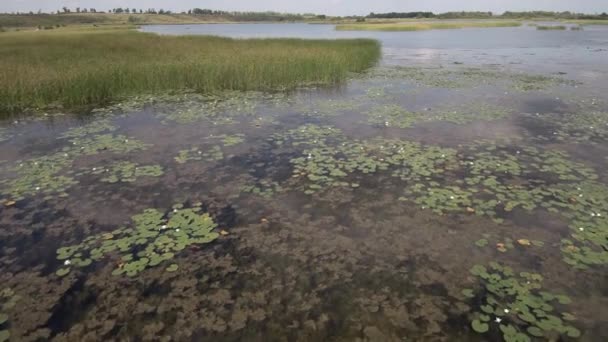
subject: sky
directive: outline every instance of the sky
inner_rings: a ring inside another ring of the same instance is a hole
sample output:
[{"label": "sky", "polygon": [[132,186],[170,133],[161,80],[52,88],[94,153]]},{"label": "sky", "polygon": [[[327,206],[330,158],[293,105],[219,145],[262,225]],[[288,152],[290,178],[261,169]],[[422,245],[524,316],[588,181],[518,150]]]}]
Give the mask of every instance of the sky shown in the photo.
[{"label": "sky", "polygon": [[512,11],[546,10],[551,11],[568,11],[590,13],[608,12],[608,0],[372,0],[233,0],[0,0],[0,12],[54,11],[64,6],[72,8],[79,7],[93,8],[106,11],[111,8],[117,7],[169,9],[175,11],[183,11],[195,7],[222,10],[251,11],[271,11],[298,13],[313,13],[335,15],[363,15],[372,12],[394,12],[421,11],[443,12],[452,11],[489,11],[500,13],[507,10]]}]

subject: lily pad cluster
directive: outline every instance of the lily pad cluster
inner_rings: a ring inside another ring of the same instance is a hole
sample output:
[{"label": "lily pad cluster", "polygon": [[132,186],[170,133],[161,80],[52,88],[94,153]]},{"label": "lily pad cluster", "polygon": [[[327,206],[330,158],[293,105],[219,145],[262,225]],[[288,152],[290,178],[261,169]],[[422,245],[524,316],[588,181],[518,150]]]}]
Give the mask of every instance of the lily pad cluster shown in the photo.
[{"label": "lily pad cluster", "polygon": [[10,322],[9,319],[9,315],[7,312],[15,307],[20,298],[13,290],[9,288],[4,288],[0,293],[0,342],[8,341],[10,338],[10,332],[8,328]]},{"label": "lily pad cluster", "polygon": [[516,245],[527,247],[531,246],[540,247],[544,246],[544,242],[539,240],[531,240],[523,238],[518,239],[514,241],[513,239],[509,238],[505,238],[502,240],[496,240],[497,242],[490,243],[491,234],[483,234],[483,238],[476,241],[475,245],[481,248],[485,247],[489,245],[493,246],[497,251],[504,253],[515,248]]},{"label": "lily pad cluster", "polygon": [[[497,217],[498,212],[508,213],[518,207],[530,211],[542,206],[552,211],[558,211],[556,202],[550,202],[553,194],[551,189],[558,184],[572,184],[597,177],[593,170],[579,163],[570,161],[565,153],[557,151],[541,151],[532,147],[520,147],[505,145],[489,145],[479,143],[467,147],[455,157],[453,165],[457,165],[449,170],[454,177],[434,177],[432,182],[417,184],[405,190],[406,198],[414,198],[428,207],[441,213],[452,211],[462,212],[471,207],[476,215],[488,216],[502,223],[502,218]],[[451,202],[461,198],[461,203],[445,203],[447,197]],[[450,191],[440,191],[439,187]]]},{"label": "lily pad cluster", "polygon": [[546,90],[559,85],[574,85],[577,83],[556,76],[534,75],[529,74],[504,72],[492,69],[470,68],[466,67],[444,68],[412,67],[391,66],[387,67],[380,67],[371,69],[364,77],[376,79],[399,80],[407,80],[414,83],[417,86],[421,86],[435,88],[456,89],[461,88],[474,88],[492,86],[497,86],[508,87],[520,91],[537,91]]},{"label": "lily pad cluster", "polygon": [[142,177],[158,177],[164,174],[163,168],[159,165],[139,165],[139,164],[127,161],[119,161],[121,162],[116,162],[107,167],[97,167],[82,173],[89,173],[93,175],[102,175],[101,181],[109,183],[125,182],[133,182]]},{"label": "lily pad cluster", "polygon": [[342,114],[355,111],[361,107],[362,103],[356,99],[345,100],[341,99],[328,98],[328,99],[305,101],[302,100],[295,105],[295,110],[299,113],[306,116],[319,118],[336,116]]},{"label": "lily pad cluster", "polygon": [[573,186],[567,186],[555,187],[551,189],[553,199],[547,204],[558,209],[560,214],[570,219],[571,238],[561,240],[561,247],[564,257],[564,261],[575,268],[586,269],[591,266],[608,264],[608,187],[601,183],[593,181],[586,181]]},{"label": "lily pad cluster", "polygon": [[104,132],[116,131],[116,127],[107,119],[103,119],[101,120],[97,120],[84,125],[79,127],[72,128],[67,131],[60,136],[60,138],[68,139],[81,138],[92,135]]},{"label": "lily pad cluster", "polygon": [[487,103],[471,103],[457,107],[428,109],[424,111],[416,112],[409,111],[397,104],[383,104],[373,108],[366,113],[369,117],[368,122],[375,125],[379,126],[403,128],[408,128],[417,123],[439,121],[443,121],[461,124],[479,121],[487,121],[499,119],[508,115],[509,111],[505,108]]},{"label": "lily pad cluster", "polygon": [[56,152],[43,156],[18,161],[11,165],[6,166],[8,177],[0,181],[0,193],[6,194],[13,200],[21,200],[29,196],[41,194],[47,199],[57,196],[67,196],[66,190],[78,182],[73,177],[70,167],[77,158],[102,153],[118,153],[123,154],[147,148],[147,144],[119,135],[106,134],[81,137],[75,132],[65,134],[78,136],[69,140],[69,145]]},{"label": "lily pad cluster", "polygon": [[174,158],[177,163],[182,164],[186,163],[189,161],[216,161],[223,160],[224,156],[223,152],[219,146],[211,146],[208,150],[204,151],[197,147],[193,147],[189,149],[185,150],[180,150],[175,158]]},{"label": "lily pad cluster", "polygon": [[443,173],[447,163],[457,151],[433,146],[425,146],[412,142],[388,139],[375,139],[365,140],[347,139],[340,130],[330,127],[311,125],[306,125],[274,137],[273,141],[280,146],[304,147],[299,156],[290,160],[294,167],[292,181],[297,182],[305,181],[305,193],[311,194],[323,189],[335,186],[357,188],[360,184],[356,181],[348,178],[356,174],[371,174],[392,169],[392,175],[405,180],[414,181],[426,179],[430,176]]},{"label": "lily pad cluster", "polygon": [[228,147],[234,146],[240,144],[245,141],[245,136],[242,134],[238,134],[230,135],[222,134],[224,135],[212,136],[211,135],[210,139],[219,139],[223,145],[223,146]]},{"label": "lily pad cluster", "polygon": [[539,140],[552,141],[581,143],[600,144],[608,141],[608,112],[597,110],[590,110],[583,108],[576,111],[563,114],[537,114],[531,115],[531,119],[539,122],[547,127],[546,134],[537,134],[534,138]]},{"label": "lily pad cluster", "polygon": [[251,193],[265,198],[270,198],[275,194],[280,192],[283,190],[279,183],[270,180],[264,179],[258,180],[256,184],[243,186],[242,189],[243,192]]},{"label": "lily pad cluster", "polygon": [[235,117],[248,116],[254,114],[257,108],[263,105],[270,106],[277,106],[287,104],[288,98],[284,93],[266,93],[251,91],[247,92],[237,91],[226,91],[215,94],[187,94],[179,96],[172,96],[161,99],[156,104],[156,115],[164,122],[175,122],[181,124],[186,124],[203,121],[216,125],[233,124]]},{"label": "lily pad cluster", "polygon": [[29,196],[40,194],[46,199],[56,196],[64,197],[67,196],[66,190],[78,182],[71,177],[59,174],[71,164],[71,159],[64,153],[57,153],[52,155],[33,158],[26,161],[18,161],[16,166],[10,168],[7,170],[15,176],[0,181],[0,192],[6,195],[14,201],[22,200]]},{"label": "lily pad cluster", "polygon": [[[200,206],[185,208],[179,203],[170,212],[162,212],[156,209],[148,209],[140,214],[133,216],[131,225],[110,232],[88,237],[81,244],[63,247],[57,250],[57,258],[63,262],[63,266],[56,272],[58,276],[67,275],[73,267],[86,267],[105,258],[113,259],[117,265],[112,274],[117,275],[125,274],[132,277],[148,268],[157,266],[174,258],[180,252],[190,246],[210,243],[220,235],[213,231],[217,226],[209,214],[203,213]],[[176,265],[171,265],[166,269],[170,272],[177,270]]]},{"label": "lily pad cluster", "polygon": [[580,336],[580,331],[568,322],[575,319],[574,315],[559,310],[571,302],[570,298],[564,295],[555,294],[542,290],[543,277],[538,274],[523,272],[517,274],[509,267],[491,261],[488,267],[481,265],[476,265],[470,270],[471,274],[477,277],[481,286],[479,290],[467,289],[462,291],[463,295],[470,299],[475,311],[471,315],[471,326],[474,331],[483,334],[488,333],[501,334],[504,340],[508,342],[520,342],[531,341],[531,337],[549,337],[557,334],[575,338]]}]

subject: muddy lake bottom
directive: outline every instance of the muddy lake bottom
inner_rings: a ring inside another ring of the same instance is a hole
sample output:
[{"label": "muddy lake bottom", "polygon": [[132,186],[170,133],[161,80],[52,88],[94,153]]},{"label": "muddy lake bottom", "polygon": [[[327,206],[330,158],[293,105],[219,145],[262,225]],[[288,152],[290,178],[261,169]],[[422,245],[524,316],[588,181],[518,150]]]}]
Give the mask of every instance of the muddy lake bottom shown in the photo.
[{"label": "muddy lake bottom", "polygon": [[138,97],[83,115],[61,114],[6,120],[0,127],[0,329],[14,341],[174,340],[179,341],[541,341],[603,341],[608,340],[608,105],[606,80],[597,69],[578,71],[583,77],[554,72],[533,74],[499,65],[448,64],[405,67],[392,60],[337,87],[301,89],[287,93],[230,92],[211,96],[188,94]]}]

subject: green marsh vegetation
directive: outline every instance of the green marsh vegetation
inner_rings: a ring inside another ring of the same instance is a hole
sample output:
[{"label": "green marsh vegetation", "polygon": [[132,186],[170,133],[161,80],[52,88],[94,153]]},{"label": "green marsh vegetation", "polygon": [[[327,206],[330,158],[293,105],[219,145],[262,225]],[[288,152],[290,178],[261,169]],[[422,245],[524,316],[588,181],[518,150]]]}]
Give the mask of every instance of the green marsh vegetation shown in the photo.
[{"label": "green marsh vegetation", "polygon": [[522,23],[517,21],[455,21],[451,22],[447,21],[430,21],[428,22],[414,22],[392,23],[351,24],[337,25],[335,30],[350,31],[364,30],[369,31],[419,31],[426,30],[449,29],[476,28],[509,27],[517,27],[522,25]]},{"label": "green marsh vegetation", "polygon": [[540,25],[535,28],[538,30],[567,30],[567,27],[562,25]]},{"label": "green marsh vegetation", "polygon": [[376,41],[363,39],[326,41],[322,40],[274,39],[235,40],[226,38],[193,36],[185,37],[161,36],[120,29],[110,30],[89,29],[48,32],[21,32],[7,33],[0,36],[0,112],[8,113],[31,109],[54,107],[69,109],[101,104],[131,95],[162,93],[173,91],[193,91],[201,93],[210,93],[227,90],[283,90],[305,85],[333,84],[345,80],[350,72],[360,72],[374,65],[380,55],[380,46]]}]

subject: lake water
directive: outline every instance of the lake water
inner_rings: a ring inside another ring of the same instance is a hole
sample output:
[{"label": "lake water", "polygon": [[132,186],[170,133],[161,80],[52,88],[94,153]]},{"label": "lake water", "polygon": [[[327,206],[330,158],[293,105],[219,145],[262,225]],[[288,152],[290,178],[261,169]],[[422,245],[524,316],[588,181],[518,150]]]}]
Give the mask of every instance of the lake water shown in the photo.
[{"label": "lake water", "polygon": [[0,329],[17,341],[171,340],[180,341],[607,341],[608,333],[608,27],[586,27],[581,31],[538,31],[532,27],[403,32],[336,32],[331,25],[277,24],[233,25],[147,25],[141,30],[163,34],[209,34],[233,37],[378,38],[383,44],[383,59],[378,66],[335,87],[299,89],[288,93],[233,92],[211,97],[191,94],[134,99],[94,111],[94,115],[60,115],[7,121],[0,124]]}]

